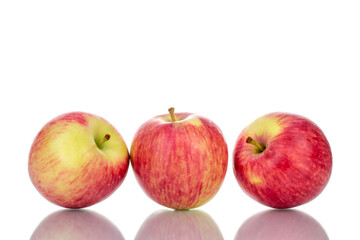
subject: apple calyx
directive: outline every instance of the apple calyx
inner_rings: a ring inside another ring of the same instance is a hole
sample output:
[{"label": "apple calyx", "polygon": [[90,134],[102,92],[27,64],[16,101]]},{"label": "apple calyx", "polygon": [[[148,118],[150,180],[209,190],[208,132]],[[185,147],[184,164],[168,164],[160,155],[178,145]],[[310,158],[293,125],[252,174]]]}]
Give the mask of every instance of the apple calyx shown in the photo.
[{"label": "apple calyx", "polygon": [[247,137],[246,139],[246,143],[252,144],[253,145],[257,147],[257,151],[258,153],[262,153],[266,148],[267,147],[260,144],[250,137]]},{"label": "apple calyx", "polygon": [[102,148],[102,144],[109,140],[111,137],[111,135],[109,134],[105,134],[105,136],[98,142],[96,142],[96,145],[99,146],[97,147],[101,149]]},{"label": "apple calyx", "polygon": [[175,118],[174,109],[175,111],[174,107],[172,107],[168,109],[169,112],[171,117],[171,121],[174,122],[176,121],[176,116]]}]

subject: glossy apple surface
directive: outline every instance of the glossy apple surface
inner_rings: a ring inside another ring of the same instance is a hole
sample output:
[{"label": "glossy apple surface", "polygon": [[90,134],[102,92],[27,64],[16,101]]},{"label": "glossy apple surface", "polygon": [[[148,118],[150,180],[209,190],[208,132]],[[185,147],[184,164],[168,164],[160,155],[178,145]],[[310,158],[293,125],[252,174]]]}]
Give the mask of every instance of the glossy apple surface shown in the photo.
[{"label": "glossy apple surface", "polygon": [[124,238],[118,228],[111,222],[103,216],[95,212],[82,210],[63,210],[51,214],[44,219],[35,230],[29,240],[123,240]]},{"label": "glossy apple surface", "polygon": [[212,121],[200,116],[188,113],[177,113],[172,115],[168,114],[155,117],[143,124],[138,130],[133,140],[130,153],[132,166],[138,182],[149,197],[158,203],[164,206],[175,209],[188,209],[197,207],[202,205],[209,201],[218,191],[223,181],[227,168],[228,157],[227,146],[220,130]]},{"label": "glossy apple surface", "polygon": [[94,204],[106,198],[118,188],[125,178],[129,164],[129,156],[127,148],[121,136],[112,125],[102,118],[92,114],[80,112],[74,112],[61,115],[52,120],[43,127],[36,137],[30,151],[28,166],[30,178],[38,191],[48,200],[60,206],[71,208],[83,208]]},{"label": "glossy apple surface", "polygon": [[312,217],[302,212],[293,210],[269,210],[255,215],[246,220],[239,229],[235,237],[235,240],[241,240],[245,239],[250,240],[322,240],[328,240],[329,238],[321,225]]},{"label": "glossy apple surface", "polygon": [[175,239],[198,240],[219,240],[224,239],[217,225],[211,217],[205,212],[194,210],[188,211],[162,211],[156,212],[149,216],[143,224],[136,235],[135,240],[171,240]]},{"label": "glossy apple surface", "polygon": [[331,174],[332,166],[332,156],[329,144],[325,136],[318,126],[309,120],[301,116],[285,113],[272,113],[257,119],[242,131],[236,143],[233,156],[234,160],[234,171],[237,181],[245,192],[250,196],[262,204],[275,208],[288,208],[298,206],[308,202],[318,196],[328,183]]}]

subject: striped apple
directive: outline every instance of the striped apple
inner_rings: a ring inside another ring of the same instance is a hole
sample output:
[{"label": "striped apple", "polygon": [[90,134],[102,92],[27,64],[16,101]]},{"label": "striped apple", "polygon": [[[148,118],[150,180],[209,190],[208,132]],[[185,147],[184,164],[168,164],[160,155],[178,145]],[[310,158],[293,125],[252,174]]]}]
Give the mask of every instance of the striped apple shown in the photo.
[{"label": "striped apple", "polygon": [[220,129],[211,121],[203,117],[189,113],[174,113],[174,108],[169,109],[170,114],[157,116],[144,123],[137,131],[132,143],[130,153],[131,163],[138,182],[148,196],[156,202],[164,206],[175,209],[187,209],[199,207],[213,198],[219,189],[223,181],[227,169],[228,157],[227,145],[222,134]]},{"label": "striped apple", "polygon": [[324,134],[317,125],[308,119],[298,115],[286,113],[272,113],[261,117],[256,120],[244,129],[238,138],[236,144],[234,151],[234,172],[238,182],[243,190],[254,199],[263,204],[275,208],[289,208],[298,206],[306,203],[310,201],[320,194],[327,184],[331,175],[332,165],[332,156],[330,146]]},{"label": "striped apple", "polygon": [[128,150],[121,136],[113,126],[103,118],[92,114],[80,112],[73,112],[61,115],[52,120],[43,127],[36,137],[30,151],[28,166],[30,178],[38,191],[48,200],[60,206],[68,208],[81,208],[90,206],[101,201],[113,193],[120,185],[126,176],[129,164],[129,155]]}]

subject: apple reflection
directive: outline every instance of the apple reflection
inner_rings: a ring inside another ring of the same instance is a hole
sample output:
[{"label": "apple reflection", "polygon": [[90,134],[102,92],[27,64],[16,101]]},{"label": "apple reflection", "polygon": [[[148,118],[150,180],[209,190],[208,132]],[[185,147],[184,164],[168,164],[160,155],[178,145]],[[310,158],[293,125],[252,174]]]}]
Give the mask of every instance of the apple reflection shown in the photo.
[{"label": "apple reflection", "polygon": [[224,239],[218,227],[212,218],[205,212],[196,210],[184,211],[171,211],[168,210],[164,211],[159,211],[152,214],[147,218],[140,228],[136,236],[135,240],[173,240],[177,239],[190,240],[217,240]]},{"label": "apple reflection", "polygon": [[294,210],[267,210],[269,211],[262,212],[251,217],[242,224],[236,235],[235,240],[245,239],[250,240],[254,239],[259,240],[297,240],[327,240],[329,239],[325,231],[319,223],[312,217],[302,212]]},{"label": "apple reflection", "polygon": [[101,215],[91,211],[79,210],[63,210],[51,214],[42,221],[31,236],[31,240],[75,240],[120,240],[124,239],[121,233],[113,223]]}]

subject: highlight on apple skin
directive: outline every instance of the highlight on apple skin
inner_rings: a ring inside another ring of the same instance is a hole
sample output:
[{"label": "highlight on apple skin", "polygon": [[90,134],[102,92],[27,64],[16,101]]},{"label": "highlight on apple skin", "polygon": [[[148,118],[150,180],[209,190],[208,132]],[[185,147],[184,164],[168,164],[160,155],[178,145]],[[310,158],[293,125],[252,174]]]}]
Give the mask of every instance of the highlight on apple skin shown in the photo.
[{"label": "highlight on apple skin", "polygon": [[144,123],[136,133],[131,146],[130,155],[131,162],[137,181],[148,196],[156,202],[164,206],[175,209],[189,209],[198,207],[204,204],[214,197],[222,183],[227,169],[228,157],[227,145],[223,137],[221,130],[211,121],[203,117],[189,113],[174,113],[174,109],[170,107],[169,114],[157,116]]},{"label": "highlight on apple skin", "polygon": [[271,113],[257,119],[243,130],[237,140],[233,154],[234,173],[239,184],[244,191],[252,198],[261,203],[270,207],[281,209],[295,207],[307,203],[319,195],[328,183],[332,169],[332,156],[330,146],[325,136],[318,126],[308,119],[301,116],[287,113]]},{"label": "highlight on apple skin", "polygon": [[89,113],[79,112],[72,112],[66,114],[60,115],[49,122],[43,127],[34,140],[30,152],[28,166],[29,174],[32,182],[38,191],[49,201],[60,206],[68,208],[82,208],[90,206],[103,200],[112,194],[121,184],[126,176],[129,165],[129,154],[125,143],[121,136],[113,126],[103,118]]}]

